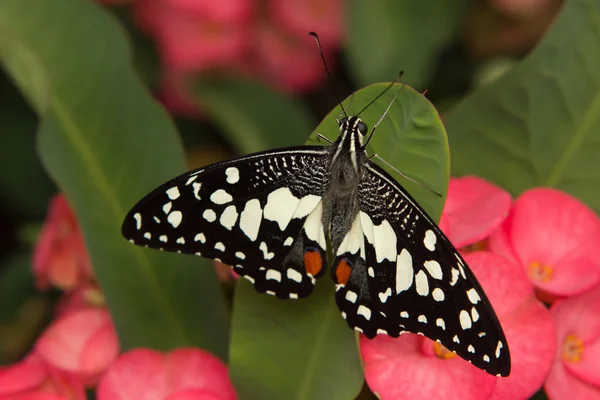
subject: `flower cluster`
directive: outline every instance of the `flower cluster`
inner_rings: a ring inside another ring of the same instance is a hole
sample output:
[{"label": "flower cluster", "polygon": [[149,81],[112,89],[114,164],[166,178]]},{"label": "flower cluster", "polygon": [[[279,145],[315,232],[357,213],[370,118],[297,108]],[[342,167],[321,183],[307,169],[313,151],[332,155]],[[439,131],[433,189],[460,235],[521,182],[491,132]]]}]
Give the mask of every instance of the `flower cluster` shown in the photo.
[{"label": "flower cluster", "polygon": [[[437,343],[418,335],[406,334],[396,340],[382,335],[372,340],[361,337],[360,347],[365,366],[365,374],[368,385],[382,399],[526,399],[543,387],[552,399],[600,399],[600,375],[596,359],[600,349],[600,261],[593,250],[600,248],[600,219],[584,204],[568,194],[549,188],[534,188],[522,194],[513,202],[509,193],[475,176],[451,180],[447,199],[440,225],[451,241],[458,247],[488,296],[504,329],[511,352],[512,372],[508,378],[495,378],[474,367]],[[543,303],[551,304],[549,310]]]},{"label": "flower cluster", "polygon": [[315,29],[319,34],[327,58],[338,48],[342,38],[342,1],[294,0],[290,1],[268,0],[114,0],[105,3],[130,3],[139,28],[152,37],[157,46],[163,69],[160,97],[164,104],[174,112],[188,115],[197,113],[197,105],[186,91],[189,81],[200,74],[223,73],[240,76],[248,76],[285,91],[302,92],[312,89],[323,79],[324,71],[314,40],[306,34]]},{"label": "flower cluster", "polygon": [[0,400],[86,400],[85,389],[98,387],[96,399],[101,400],[137,399],[202,400],[233,400],[236,396],[225,365],[213,355],[198,349],[179,349],[166,354],[147,349],[136,349],[121,355],[116,331],[92,272],[92,267],[80,228],[66,198],[61,194],[51,200],[46,221],[38,239],[33,259],[34,274],[40,289],[46,289],[52,286],[63,290],[64,294],[57,307],[55,320],[45,329],[35,343],[30,353],[20,362],[7,367],[0,367]]}]

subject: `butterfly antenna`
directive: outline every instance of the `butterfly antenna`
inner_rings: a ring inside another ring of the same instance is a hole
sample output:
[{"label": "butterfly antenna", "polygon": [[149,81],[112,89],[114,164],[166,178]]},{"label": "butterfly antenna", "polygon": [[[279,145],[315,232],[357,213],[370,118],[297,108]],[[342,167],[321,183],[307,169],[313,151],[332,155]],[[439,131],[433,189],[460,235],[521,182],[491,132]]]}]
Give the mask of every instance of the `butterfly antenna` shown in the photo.
[{"label": "butterfly antenna", "polygon": [[404,72],[405,71],[400,71],[398,77],[391,82],[385,89],[363,108],[360,112],[355,115],[358,116],[374,103],[390,89],[394,84],[398,82],[399,79],[403,76]]},{"label": "butterfly antenna", "polygon": [[[383,114],[380,117],[376,124],[372,127],[371,132],[365,143],[361,146],[366,149],[366,147],[373,136],[374,133],[379,124],[380,124],[389,111],[392,105],[395,101],[399,93],[401,88],[396,91],[396,92],[393,98],[390,102]],[[393,84],[402,76],[403,72],[400,72],[399,77],[395,80],[381,93],[362,110],[363,111],[375,101],[389,89],[390,89]]]},{"label": "butterfly antenna", "polygon": [[348,118],[348,116],[338,94],[335,89],[331,75],[326,62],[320,41],[319,37],[316,33],[311,31],[309,35],[315,38],[319,51],[322,60],[325,68],[330,85],[339,104],[345,117]]}]

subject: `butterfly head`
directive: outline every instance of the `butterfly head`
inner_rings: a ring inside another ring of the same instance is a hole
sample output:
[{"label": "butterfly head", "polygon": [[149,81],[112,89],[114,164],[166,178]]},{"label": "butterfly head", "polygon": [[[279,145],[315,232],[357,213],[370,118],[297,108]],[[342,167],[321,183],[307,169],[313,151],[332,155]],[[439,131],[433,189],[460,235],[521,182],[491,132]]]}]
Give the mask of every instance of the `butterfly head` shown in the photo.
[{"label": "butterfly head", "polygon": [[368,126],[359,117],[355,116],[351,116],[349,117],[344,117],[338,120],[340,132],[340,137],[354,137],[356,141],[361,147],[364,138],[368,132]]}]

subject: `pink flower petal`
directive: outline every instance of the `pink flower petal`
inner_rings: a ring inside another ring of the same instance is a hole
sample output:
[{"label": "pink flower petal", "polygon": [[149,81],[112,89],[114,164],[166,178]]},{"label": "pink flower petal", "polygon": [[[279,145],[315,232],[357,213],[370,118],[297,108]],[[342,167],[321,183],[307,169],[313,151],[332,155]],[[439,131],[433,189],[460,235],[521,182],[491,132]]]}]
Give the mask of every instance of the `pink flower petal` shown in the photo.
[{"label": "pink flower petal", "polygon": [[[566,370],[572,376],[593,385],[600,387],[600,368],[598,368],[598,362],[600,355],[600,318],[600,286],[591,291],[579,296],[556,302],[552,307],[551,311],[557,327],[557,340],[559,344],[556,358],[562,361]],[[581,355],[579,361],[569,361],[564,357],[565,347],[571,337],[581,342]]]},{"label": "pink flower petal", "polygon": [[236,396],[234,389],[229,379],[227,367],[216,357],[205,351],[197,349],[177,349],[168,354],[165,358],[164,363],[168,383],[171,391],[178,391],[186,389],[204,389],[220,394],[220,399],[235,400]]},{"label": "pink flower petal", "polygon": [[555,400],[567,399],[588,400],[596,400],[600,398],[600,388],[585,383],[570,374],[564,367],[562,360],[561,358],[556,359],[549,375],[545,382],[544,387],[549,398]]},{"label": "pink flower petal", "polygon": [[487,239],[487,249],[493,253],[501,256],[507,259],[520,264],[514,251],[510,239],[510,232],[512,224],[512,214],[510,214],[505,220]]},{"label": "pink flower petal", "polygon": [[[289,36],[280,31],[264,25],[259,31],[256,41],[254,70],[263,77],[265,81],[289,92],[300,92],[307,91],[315,87],[324,77],[325,72],[319,54],[315,49],[314,43]],[[328,62],[329,67],[332,68],[332,63]],[[327,58],[328,53],[324,53]]]},{"label": "pink flower petal", "polygon": [[365,378],[370,388],[383,400],[392,399],[396,400],[409,399],[413,400],[442,398],[449,400],[480,400],[487,399],[496,384],[496,378],[457,357],[443,359],[436,356],[424,356],[421,351],[422,340],[429,340],[413,334],[406,334],[397,339],[382,335],[370,340],[361,335],[360,347],[365,369]]},{"label": "pink flower petal", "polygon": [[119,350],[117,337],[108,312],[102,309],[85,309],[68,314],[51,324],[38,340],[35,346],[35,351],[44,361],[58,369],[71,373],[85,380],[93,380],[102,372],[116,359]]},{"label": "pink flower petal", "polygon": [[534,296],[533,287],[520,265],[489,252],[475,252],[466,255],[465,260],[478,279],[496,312],[506,336],[511,355],[511,372],[510,377],[499,379],[490,399],[504,399],[527,398],[534,394],[542,385],[551,367],[555,351],[555,339],[553,322],[549,312]]},{"label": "pink flower petal", "polygon": [[341,0],[331,0],[327,1],[315,0],[289,0],[287,1],[273,1],[269,2],[270,10],[270,16],[273,18],[275,25],[281,29],[293,34],[300,39],[304,40],[309,39],[314,46],[313,38],[308,38],[308,32],[313,31],[317,32],[324,48],[334,48],[338,46],[342,39],[343,31],[343,26],[344,8]]},{"label": "pink flower petal", "polygon": [[45,368],[38,361],[30,359],[26,359],[18,363],[5,367],[0,367],[0,396],[20,393],[34,389],[40,386],[46,378]]},{"label": "pink flower petal", "polygon": [[104,375],[101,379],[97,389],[97,400],[154,400],[167,398],[169,392],[165,378],[163,362],[164,356],[159,352],[147,349],[135,349],[121,355],[117,360]]},{"label": "pink flower petal", "polygon": [[478,177],[472,176],[450,179],[448,194],[439,226],[457,248],[473,244],[489,236],[508,216],[512,200],[510,194],[502,189]]},{"label": "pink flower petal", "polygon": [[174,7],[195,15],[199,17],[205,18],[225,23],[238,24],[247,23],[251,18],[253,3],[249,0],[221,0],[217,1],[209,0],[162,0],[169,7]]},{"label": "pink flower petal", "polygon": [[0,400],[72,400],[68,397],[63,395],[49,393],[39,392],[30,393],[18,395],[7,397],[0,396]]},{"label": "pink flower petal", "polygon": [[223,400],[228,398],[208,390],[200,389],[190,389],[170,395],[164,400]]},{"label": "pink flower petal", "polygon": [[588,251],[600,245],[600,220],[585,204],[567,194],[551,188],[539,188],[530,190],[521,195],[514,204],[509,237],[518,260],[528,270],[535,265],[548,266],[552,272],[549,279],[533,279],[534,284],[545,291],[558,296],[569,296],[588,290],[600,281],[600,259]]},{"label": "pink flower petal", "polygon": [[480,283],[498,315],[506,315],[516,310],[524,304],[534,299],[533,287],[530,281],[521,266],[504,258],[487,251],[480,251],[467,254],[463,257]]}]

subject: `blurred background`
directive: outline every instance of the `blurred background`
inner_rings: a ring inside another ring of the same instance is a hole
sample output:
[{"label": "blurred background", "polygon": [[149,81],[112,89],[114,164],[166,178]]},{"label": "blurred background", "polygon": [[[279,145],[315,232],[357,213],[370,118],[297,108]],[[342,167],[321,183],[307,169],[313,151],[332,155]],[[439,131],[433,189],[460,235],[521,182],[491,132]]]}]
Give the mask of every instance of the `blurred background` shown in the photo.
[{"label": "blurred background", "polygon": [[[416,0],[380,0],[367,2],[358,0],[103,0],[97,5],[108,10],[122,27],[133,51],[133,64],[146,87],[170,113],[183,139],[190,168],[264,148],[303,143],[315,126],[336,104],[336,91],[342,99],[366,85],[395,79],[400,70],[404,71],[402,81],[427,95],[442,115],[473,89],[489,83],[507,71],[534,47],[560,10],[560,0],[438,0],[425,2]],[[39,293],[32,270],[32,251],[56,187],[43,169],[37,155],[35,138],[38,119],[7,74],[0,69],[0,286],[0,364],[10,363],[23,356],[51,317],[51,311],[61,297],[58,288]],[[315,41],[306,34],[310,31],[318,32],[333,80],[333,88],[329,85]],[[261,129],[250,132],[247,122]]]}]

